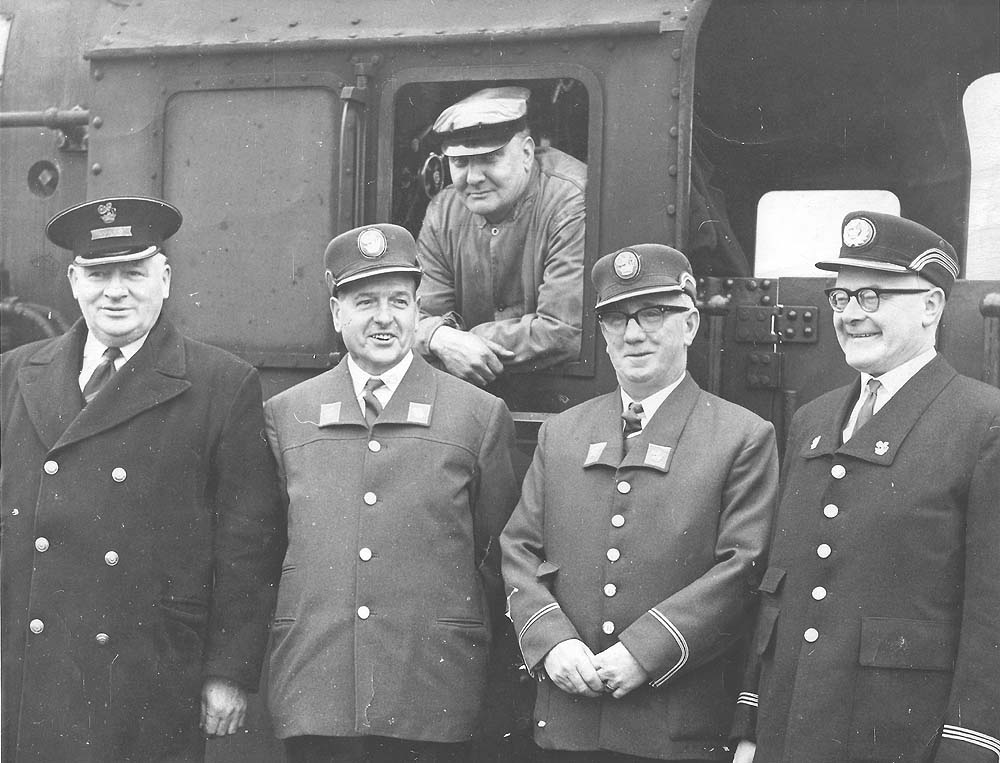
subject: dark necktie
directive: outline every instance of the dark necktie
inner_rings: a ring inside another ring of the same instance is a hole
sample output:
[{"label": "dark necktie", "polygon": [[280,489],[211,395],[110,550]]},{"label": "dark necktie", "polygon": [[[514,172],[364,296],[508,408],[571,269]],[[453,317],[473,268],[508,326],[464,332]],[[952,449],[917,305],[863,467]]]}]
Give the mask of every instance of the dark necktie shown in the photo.
[{"label": "dark necktie", "polygon": [[376,420],[382,411],[382,406],[374,394],[375,390],[385,385],[379,377],[372,377],[365,383],[362,397],[365,405],[365,418],[368,428],[372,428]]},{"label": "dark necktie", "polygon": [[109,381],[116,371],[114,361],[123,355],[119,347],[109,347],[104,351],[102,359],[95,368],[83,389],[83,394],[86,404],[90,403],[104,385]]},{"label": "dark necktie", "polygon": [[876,395],[882,383],[878,380],[872,377],[867,384],[867,395],[862,404],[858,414],[852,435],[860,430],[874,415],[874,405],[876,401]]},{"label": "dark necktie", "polygon": [[641,416],[643,409],[641,403],[635,402],[631,402],[626,411],[621,415],[624,422],[623,435],[625,452],[628,452],[632,443],[632,436],[641,432]]}]

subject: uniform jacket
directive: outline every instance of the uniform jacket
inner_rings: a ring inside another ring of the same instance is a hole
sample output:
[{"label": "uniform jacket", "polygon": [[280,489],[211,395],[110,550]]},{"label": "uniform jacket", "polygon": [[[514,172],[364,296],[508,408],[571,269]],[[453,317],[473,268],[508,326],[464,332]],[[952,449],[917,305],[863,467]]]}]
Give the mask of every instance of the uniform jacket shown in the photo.
[{"label": "uniform jacket", "polygon": [[584,265],[586,165],[557,149],[539,149],[525,195],[505,222],[494,224],[468,210],[453,187],[446,188],[430,202],[418,240],[419,261],[424,273],[419,289],[423,317],[417,331],[417,349],[426,356],[430,354],[427,344],[446,313],[457,310],[472,333],[499,343],[516,354],[505,366],[510,370],[531,371],[578,357],[581,345]]},{"label": "uniform jacket", "polygon": [[86,327],[81,319],[65,336],[22,346],[2,356],[2,527],[3,725],[5,761],[156,761],[202,745],[198,728],[201,683],[206,676],[227,677],[253,690],[258,680],[280,559],[279,506],[273,461],[264,440],[260,390],[256,371],[228,353],[184,338],[162,317],[143,345],[84,410],[78,380]]},{"label": "uniform jacket", "polygon": [[538,446],[517,507],[502,536],[503,568],[510,612],[527,668],[541,676],[544,656],[560,641],[578,637],[597,654],[620,640],[650,675],[650,682],[621,699],[572,697],[546,679],[539,682],[535,713],[535,741],[544,748],[572,750],[609,750],[651,758],[724,760],[733,698],[723,684],[726,658],[746,632],[777,489],[777,454],[772,426],[748,411],[705,392],[688,375],[656,412],[623,458],[621,400],[619,391],[583,403],[547,421],[540,430]]},{"label": "uniform jacket", "polygon": [[502,608],[497,537],[517,498],[511,463],[513,422],[502,401],[415,358],[369,434],[357,402],[346,362],[267,401],[267,430],[287,496],[289,545],[283,565],[269,661],[269,705],[277,735],[381,736],[446,742],[470,739],[481,705],[491,640],[490,601]]},{"label": "uniform jacket", "polygon": [[798,411],[791,425],[784,465],[782,495],[769,567],[761,584],[763,601],[752,652],[760,659],[751,666],[736,736],[753,737],[753,706],[759,704],[756,721],[758,763],[843,763],[847,761],[918,763],[996,763],[1000,754],[1000,433],[1000,391],[959,375],[939,355],[904,385],[846,444],[840,445],[840,431],[858,395],[858,383],[828,393]]}]

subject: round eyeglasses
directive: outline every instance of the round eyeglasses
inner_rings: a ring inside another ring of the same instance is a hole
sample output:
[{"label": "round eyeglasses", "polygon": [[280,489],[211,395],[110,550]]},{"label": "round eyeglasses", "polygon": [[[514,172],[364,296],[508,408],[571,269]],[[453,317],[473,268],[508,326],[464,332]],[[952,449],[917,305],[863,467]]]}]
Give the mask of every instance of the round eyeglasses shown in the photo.
[{"label": "round eyeglasses", "polygon": [[688,312],[691,308],[678,305],[665,305],[659,304],[644,307],[632,313],[616,310],[607,310],[599,313],[597,317],[603,327],[609,331],[616,333],[623,333],[626,329],[629,320],[635,320],[640,329],[647,332],[654,331],[660,328],[663,324],[667,314]]},{"label": "round eyeglasses", "polygon": [[863,311],[871,313],[879,309],[881,296],[885,294],[915,294],[927,292],[931,289],[902,289],[867,287],[854,290],[849,290],[839,287],[824,289],[831,306],[835,312],[843,312],[852,297],[856,298],[859,305]]}]

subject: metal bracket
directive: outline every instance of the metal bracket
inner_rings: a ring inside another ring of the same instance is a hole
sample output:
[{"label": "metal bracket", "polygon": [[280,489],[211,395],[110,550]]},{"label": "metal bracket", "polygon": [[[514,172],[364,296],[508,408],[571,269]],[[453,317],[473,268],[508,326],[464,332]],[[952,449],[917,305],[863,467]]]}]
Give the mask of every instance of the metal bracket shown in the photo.
[{"label": "metal bracket", "polygon": [[761,344],[816,343],[818,339],[817,325],[818,307],[811,306],[775,305],[762,307],[750,306],[739,306],[736,311],[736,333],[737,341],[742,343]]},{"label": "metal bracket", "polygon": [[783,371],[783,361],[784,357],[782,353],[759,351],[751,352],[747,359],[747,384],[750,389],[780,389],[782,385]]}]

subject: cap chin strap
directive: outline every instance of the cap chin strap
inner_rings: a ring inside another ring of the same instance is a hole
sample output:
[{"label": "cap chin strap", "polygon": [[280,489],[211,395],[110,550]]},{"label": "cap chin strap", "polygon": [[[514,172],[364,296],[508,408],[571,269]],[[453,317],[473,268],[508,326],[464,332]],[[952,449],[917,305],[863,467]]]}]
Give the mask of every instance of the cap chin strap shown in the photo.
[{"label": "cap chin strap", "polygon": [[144,249],[136,251],[131,251],[127,250],[119,252],[112,252],[102,257],[84,258],[79,256],[75,257],[74,262],[75,265],[84,267],[135,261],[148,258],[158,253],[160,250],[157,245],[153,245]]}]

